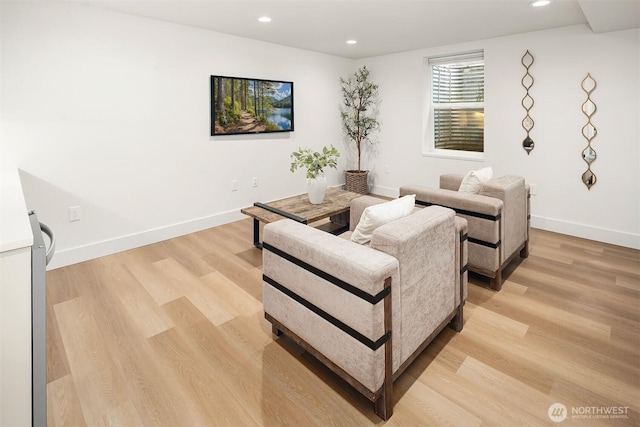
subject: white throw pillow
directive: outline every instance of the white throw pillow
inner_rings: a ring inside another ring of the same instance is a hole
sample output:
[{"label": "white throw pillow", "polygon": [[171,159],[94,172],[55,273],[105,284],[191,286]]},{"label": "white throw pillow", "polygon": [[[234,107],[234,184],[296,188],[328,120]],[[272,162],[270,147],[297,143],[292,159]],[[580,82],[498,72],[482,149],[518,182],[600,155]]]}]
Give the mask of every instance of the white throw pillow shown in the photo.
[{"label": "white throw pillow", "polygon": [[412,194],[387,202],[367,207],[363,212],[359,222],[354,231],[351,237],[352,241],[359,244],[366,244],[371,240],[373,232],[378,227],[387,223],[406,216],[412,213],[415,206],[415,194]]},{"label": "white throw pillow", "polygon": [[479,194],[483,187],[487,182],[493,178],[493,171],[491,167],[486,167],[476,171],[471,171],[467,173],[463,179],[458,191],[470,193]]}]

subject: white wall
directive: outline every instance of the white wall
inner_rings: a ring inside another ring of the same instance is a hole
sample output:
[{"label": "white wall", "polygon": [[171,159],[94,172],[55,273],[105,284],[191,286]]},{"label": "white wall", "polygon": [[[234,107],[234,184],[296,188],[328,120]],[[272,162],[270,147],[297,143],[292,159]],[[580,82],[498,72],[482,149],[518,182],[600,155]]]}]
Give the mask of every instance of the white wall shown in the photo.
[{"label": "white wall", "polygon": [[[517,174],[525,176],[528,182],[537,184],[537,195],[532,197],[532,226],[640,249],[640,30],[594,34],[583,25],[563,28],[372,58],[360,62],[371,69],[372,79],[379,84],[382,101],[380,118],[382,123],[377,155],[368,165],[373,171],[376,192],[395,196],[400,185],[412,183],[436,186],[441,173],[462,173],[488,165],[493,167],[496,175]],[[480,162],[424,157],[421,151],[423,124],[424,57],[463,52],[477,49],[485,49],[485,160]],[[581,112],[581,104],[587,99],[579,84],[589,72],[597,81],[597,87],[591,96],[598,108],[592,120],[599,133],[591,142],[598,155],[592,167],[598,182],[590,190],[580,181],[587,164],[580,157],[587,142],[580,132],[587,120]],[[526,113],[520,103],[525,92],[520,83],[525,71],[520,61],[527,48],[536,59],[530,71],[536,81],[530,92],[536,103],[530,113],[536,124],[531,134],[536,148],[528,156],[521,146],[525,133],[520,124]],[[390,174],[384,173],[388,164]]]},{"label": "white wall", "polygon": [[[50,267],[56,267],[186,233],[244,217],[238,210],[257,201],[266,201],[306,191],[304,172],[289,173],[289,154],[300,146],[320,147],[331,144],[343,149],[338,110],[340,97],[338,77],[350,73],[354,64],[350,60],[122,14],[71,3],[69,2],[2,3],[2,89],[1,169],[20,168],[28,208],[37,210],[39,218],[53,228],[58,236],[57,252]],[[294,81],[295,98],[295,132],[263,136],[210,137],[209,77],[213,74]],[[337,171],[329,170],[329,186],[341,183],[345,159]],[[80,205],[83,218],[77,222],[68,222],[68,207]],[[238,179],[239,191],[231,192],[231,180]],[[251,188],[252,176],[259,177],[259,187]]]},{"label": "white wall", "polygon": [[[300,146],[319,147],[333,143],[344,153],[338,171],[329,171],[329,185],[342,183],[341,169],[353,167],[353,157],[345,152],[337,109],[340,102],[338,76],[345,76],[362,64],[367,64],[380,87],[382,128],[376,156],[364,160],[372,172],[376,192],[393,196],[404,183],[435,185],[441,172],[463,172],[490,164],[498,174],[517,173],[538,185],[538,195],[533,197],[533,226],[633,247],[640,247],[640,186],[639,30],[594,35],[587,27],[577,26],[354,61],[93,8],[69,2],[2,3],[0,82],[1,100],[0,163],[2,170],[20,167],[27,203],[58,235],[57,253],[50,267],[58,267],[242,218],[239,208],[258,202],[305,192],[304,172],[289,173],[289,154]],[[486,63],[486,151],[484,163],[424,157],[421,152],[423,121],[423,61],[426,56],[484,48]],[[209,75],[229,75],[294,81],[296,131],[288,134],[210,138],[209,133]],[[599,156],[592,166],[599,181],[589,192],[579,179],[586,167],[579,154],[586,144],[579,131],[586,121],[579,108],[585,97],[579,83],[589,71],[599,83],[592,96],[599,109],[592,120],[599,132],[592,144]],[[520,101],[525,92],[520,83],[524,70],[519,60],[528,48],[536,58],[532,68],[536,149],[528,156],[521,147],[523,110]],[[81,205],[82,221],[68,223],[68,206]],[[231,180],[238,179],[240,190],[231,193]],[[260,187],[251,189],[251,177],[259,177]]]}]

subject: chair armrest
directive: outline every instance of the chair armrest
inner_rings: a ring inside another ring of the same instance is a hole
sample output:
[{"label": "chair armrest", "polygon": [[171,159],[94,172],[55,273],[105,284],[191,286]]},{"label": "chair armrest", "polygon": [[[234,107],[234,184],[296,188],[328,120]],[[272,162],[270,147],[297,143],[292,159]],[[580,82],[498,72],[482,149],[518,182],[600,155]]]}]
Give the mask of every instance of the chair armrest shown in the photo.
[{"label": "chair armrest", "polygon": [[426,205],[438,205],[451,208],[457,211],[458,213],[471,212],[483,215],[496,216],[501,213],[503,206],[503,202],[495,198],[471,193],[467,193],[443,189],[436,189],[424,186],[417,186],[402,186],[400,189],[400,197],[409,194],[416,194],[416,203]]},{"label": "chair armrest", "polygon": [[[263,235],[263,245],[274,247],[296,257],[301,261],[327,273],[371,295],[375,295],[383,290],[385,279],[396,274],[398,267],[398,262],[394,257],[366,246],[360,245],[314,228],[296,222],[288,219],[284,219],[279,221],[265,225]],[[273,268],[274,265],[281,265],[280,261],[273,263],[275,255],[268,250],[263,252],[264,275],[278,276],[282,274],[279,268]]]},{"label": "chair armrest", "polygon": [[493,179],[486,183],[481,190],[480,195],[502,200],[504,204],[503,214],[502,214],[504,226],[501,238],[502,242],[502,259],[506,260],[528,239],[528,223],[529,207],[528,190],[523,177],[511,175],[507,175]]},{"label": "chair armrest", "polygon": [[371,247],[387,253],[399,260],[401,285],[393,288],[394,296],[400,297],[401,309],[399,316],[402,329],[399,335],[394,336],[394,345],[397,340],[401,343],[401,360],[406,360],[435,330],[455,308],[460,294],[456,246],[456,240],[460,238],[456,231],[454,211],[438,206],[432,206],[381,226],[373,232]]},{"label": "chair armrest", "polygon": [[[384,292],[385,284],[394,289],[399,282],[399,262],[392,256],[290,220],[286,219],[265,225],[263,237],[263,270],[264,274],[263,303],[264,313],[277,321],[361,384],[370,392],[375,392],[382,386],[388,366],[394,361],[393,368],[399,367],[399,341],[393,340],[391,354],[386,346],[375,351],[369,344],[382,341],[388,331],[403,330],[400,322],[389,325],[391,329],[387,330],[385,324],[388,320],[384,309],[391,298],[392,313],[399,312],[400,304],[395,289],[389,296]],[[381,296],[385,299],[371,301],[352,288],[370,295]],[[333,278],[346,282],[350,286],[335,282]],[[273,248],[283,251],[292,256],[284,256]]]},{"label": "chair armrest", "polygon": [[[516,193],[522,193],[526,192],[526,187],[524,178],[512,175],[507,175],[489,180],[482,188],[479,194],[500,199],[504,201],[506,197],[512,197],[509,193],[516,195]],[[521,196],[521,194],[517,194],[517,196]]]},{"label": "chair armrest", "polygon": [[[448,207],[455,210],[457,214],[468,220],[468,237],[477,241],[484,242],[490,245],[498,245],[502,237],[502,233],[498,221],[502,216],[504,205],[502,200],[495,198],[476,194],[418,186],[401,187],[401,196],[405,191],[409,194],[416,194],[416,205],[438,205]],[[491,268],[495,267],[498,258],[490,254],[491,260],[482,263],[491,263]]]}]

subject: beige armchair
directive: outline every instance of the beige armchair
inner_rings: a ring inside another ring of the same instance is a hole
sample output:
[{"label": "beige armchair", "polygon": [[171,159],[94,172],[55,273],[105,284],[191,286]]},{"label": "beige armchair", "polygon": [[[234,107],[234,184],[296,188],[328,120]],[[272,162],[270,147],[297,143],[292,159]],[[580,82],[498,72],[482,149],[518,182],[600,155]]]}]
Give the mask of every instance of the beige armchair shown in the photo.
[{"label": "beige armchair", "polygon": [[376,228],[369,245],[356,244],[349,239],[364,207],[384,201],[364,195],[352,202],[351,231],[342,236],[335,236],[287,219],[266,225],[263,234],[263,301],[266,320],[271,322],[274,335],[286,334],[374,403],[375,412],[384,420],[393,414],[393,382],[405,369],[447,325],[460,332],[463,325],[463,304],[466,297],[466,231],[466,221],[456,219],[453,210],[440,207],[414,209],[414,213]]},{"label": "beige armchair", "polygon": [[515,176],[503,176],[489,180],[482,188],[479,194],[466,193],[458,191],[464,175],[441,175],[440,180],[440,189],[414,185],[400,187],[400,196],[408,194],[416,194],[416,203],[426,206],[437,205],[448,207],[455,210],[458,216],[466,219],[468,223],[469,257],[468,267],[470,271],[489,277],[491,288],[499,292],[502,286],[502,270],[518,255],[523,258],[527,258],[530,227],[530,190],[523,177]]}]

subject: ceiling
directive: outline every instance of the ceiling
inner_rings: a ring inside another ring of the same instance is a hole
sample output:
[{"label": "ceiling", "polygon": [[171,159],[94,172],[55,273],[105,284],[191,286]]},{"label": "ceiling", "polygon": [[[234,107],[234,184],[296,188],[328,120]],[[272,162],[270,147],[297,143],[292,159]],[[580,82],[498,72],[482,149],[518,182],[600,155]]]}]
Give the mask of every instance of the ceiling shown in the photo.
[{"label": "ceiling", "polygon": [[[585,23],[595,33],[636,28],[640,28],[640,0],[553,0],[550,5],[539,8],[530,7],[529,0],[288,0],[281,1],[260,0],[69,0],[75,2],[150,18],[333,55],[355,59],[534,31]],[[256,18],[265,15],[272,17],[271,23],[259,23]],[[358,40],[356,45],[346,45],[348,39]]]}]

